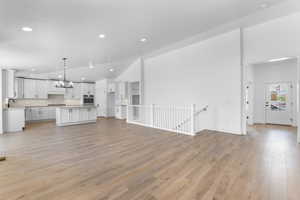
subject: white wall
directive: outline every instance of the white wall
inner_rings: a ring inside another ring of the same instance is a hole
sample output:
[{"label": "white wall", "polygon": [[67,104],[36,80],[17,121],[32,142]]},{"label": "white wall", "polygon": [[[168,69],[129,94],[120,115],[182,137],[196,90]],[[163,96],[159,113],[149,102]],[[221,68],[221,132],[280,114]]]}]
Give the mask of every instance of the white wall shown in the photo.
[{"label": "white wall", "polygon": [[144,64],[145,66],[145,104],[178,105],[184,105],[195,104],[200,107],[209,105],[209,113],[205,114],[205,121],[203,121],[202,128],[241,134],[241,78],[240,55],[240,34],[239,29],[207,40],[151,58],[145,60]]},{"label": "white wall", "polygon": [[282,62],[267,63],[263,64],[258,64],[253,66],[254,78],[254,123],[265,123],[265,84],[272,82],[290,82],[293,84],[292,95],[293,106],[292,113],[293,119],[295,119],[293,125],[296,126],[296,122],[297,118],[296,114],[297,104],[296,105],[297,99],[296,91],[297,77],[297,60],[293,58],[293,60]]},{"label": "white wall", "polygon": [[[240,53],[239,47],[240,43],[239,38],[238,31],[234,31],[182,48],[171,51],[145,60],[145,104],[175,104],[179,105],[195,103],[201,106],[208,104],[210,105],[210,119],[204,124],[208,128],[231,132],[240,133],[241,110],[240,71],[239,65]],[[260,24],[244,28],[244,64],[248,65],[264,61],[275,58],[300,56],[300,12],[288,16],[282,17]],[[129,73],[132,69],[118,77],[127,81],[133,81],[137,78],[131,78],[131,74],[139,74],[137,73]],[[136,67],[140,64],[129,67],[132,68]]]},{"label": "white wall", "polygon": [[[275,58],[288,57],[300,57],[300,25],[300,12],[298,12],[287,16],[272,20],[262,24],[253,26],[245,29],[244,35],[245,37],[244,41],[245,63],[249,65],[250,64],[256,63],[264,61]],[[298,112],[297,116],[299,121],[298,124],[300,124],[300,117],[299,106],[296,112]],[[298,96],[298,100],[297,104],[299,104],[300,94],[299,89],[299,82],[297,94]],[[298,141],[300,144],[300,129],[298,129]],[[298,67],[298,82],[300,78],[300,67]]]},{"label": "white wall", "polygon": [[245,29],[244,36],[244,41],[245,63],[251,64],[268,60],[274,58],[279,58],[287,56],[300,56],[300,25],[300,12],[284,17],[279,18],[265,23],[253,26]]},{"label": "white wall", "polygon": [[121,81],[126,82],[126,81],[130,82],[134,82],[142,80],[141,79],[141,59],[137,59],[136,61],[131,64],[128,68],[115,79],[115,81]]}]

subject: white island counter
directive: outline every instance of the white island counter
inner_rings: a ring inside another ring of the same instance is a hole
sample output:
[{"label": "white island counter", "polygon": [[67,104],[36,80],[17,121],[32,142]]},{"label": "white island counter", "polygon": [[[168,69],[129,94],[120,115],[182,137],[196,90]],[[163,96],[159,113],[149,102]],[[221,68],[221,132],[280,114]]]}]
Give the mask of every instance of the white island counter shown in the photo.
[{"label": "white island counter", "polygon": [[59,126],[64,126],[80,124],[91,123],[96,123],[97,116],[96,111],[96,107],[94,106],[63,106],[61,107],[57,107],[56,110],[56,125]]}]

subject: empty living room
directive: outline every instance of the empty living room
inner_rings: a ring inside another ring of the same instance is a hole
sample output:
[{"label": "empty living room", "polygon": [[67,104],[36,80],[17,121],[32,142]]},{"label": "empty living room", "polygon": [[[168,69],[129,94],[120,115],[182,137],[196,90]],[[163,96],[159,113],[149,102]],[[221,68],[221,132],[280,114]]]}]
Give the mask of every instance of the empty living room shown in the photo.
[{"label": "empty living room", "polygon": [[0,200],[300,200],[300,189],[300,125],[300,0],[294,0],[127,0],[0,0]]}]

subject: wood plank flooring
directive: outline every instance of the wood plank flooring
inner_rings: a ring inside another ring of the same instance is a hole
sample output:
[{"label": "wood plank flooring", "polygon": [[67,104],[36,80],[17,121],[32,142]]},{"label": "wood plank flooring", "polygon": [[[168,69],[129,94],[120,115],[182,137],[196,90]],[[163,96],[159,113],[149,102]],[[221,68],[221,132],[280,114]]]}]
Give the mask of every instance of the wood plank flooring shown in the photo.
[{"label": "wood plank flooring", "polygon": [[300,146],[296,144],[296,129],[288,127],[256,125],[250,128],[248,136],[238,136],[209,131],[205,131],[196,137],[184,136],[153,129],[127,124],[123,121],[111,119],[99,119],[96,124],[91,124],[57,128],[53,122],[30,124],[24,133],[7,134],[0,136],[0,151],[6,151],[8,161],[0,162],[0,200],[7,200],[15,199],[46,200],[168,200],[260,200],[300,200]]}]

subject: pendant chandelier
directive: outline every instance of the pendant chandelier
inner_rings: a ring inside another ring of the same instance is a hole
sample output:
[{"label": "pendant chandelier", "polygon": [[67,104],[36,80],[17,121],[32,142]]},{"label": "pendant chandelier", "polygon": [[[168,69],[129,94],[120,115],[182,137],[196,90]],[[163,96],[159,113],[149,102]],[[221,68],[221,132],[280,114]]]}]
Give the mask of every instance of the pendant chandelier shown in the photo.
[{"label": "pendant chandelier", "polygon": [[55,87],[58,88],[73,88],[73,82],[71,81],[67,81],[66,78],[66,62],[67,58],[62,58],[64,66],[64,71],[63,80],[61,80],[57,81]]}]

